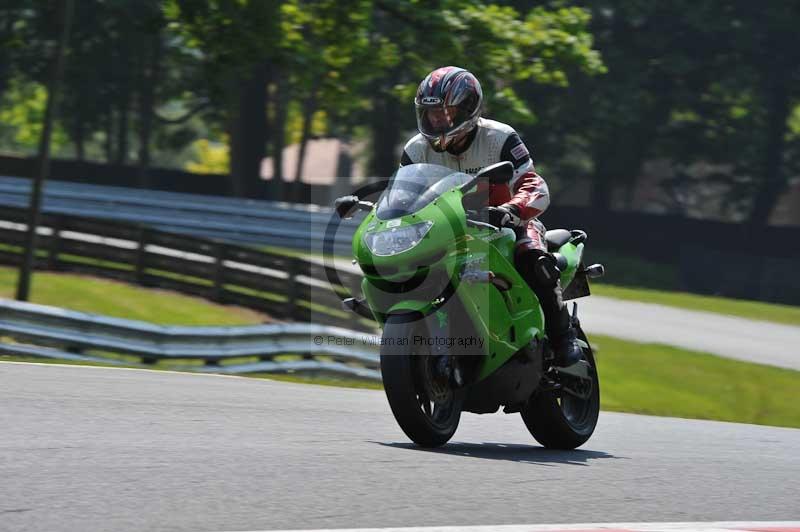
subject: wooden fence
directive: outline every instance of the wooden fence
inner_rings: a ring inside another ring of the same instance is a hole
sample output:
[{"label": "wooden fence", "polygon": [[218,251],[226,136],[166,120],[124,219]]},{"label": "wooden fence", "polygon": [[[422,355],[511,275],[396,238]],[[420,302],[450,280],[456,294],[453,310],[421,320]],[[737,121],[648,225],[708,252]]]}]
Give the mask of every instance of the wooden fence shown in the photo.
[{"label": "wooden fence", "polygon": [[[374,331],[378,325],[341,309],[341,299],[357,292],[361,276],[340,270],[330,279],[338,279],[340,283],[332,284],[327,280],[331,270],[320,262],[272,253],[254,248],[106,220],[60,215],[43,214],[37,243],[36,269],[82,273],[120,280],[145,286],[169,289],[226,304],[233,304],[264,312],[277,319],[337,326],[364,331]],[[20,265],[27,210],[4,207],[0,216],[0,264]]]}]

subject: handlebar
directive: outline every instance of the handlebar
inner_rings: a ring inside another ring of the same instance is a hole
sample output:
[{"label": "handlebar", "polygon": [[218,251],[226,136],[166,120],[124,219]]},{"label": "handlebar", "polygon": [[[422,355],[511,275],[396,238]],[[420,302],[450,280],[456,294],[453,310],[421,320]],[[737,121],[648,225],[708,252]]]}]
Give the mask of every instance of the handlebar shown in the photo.
[{"label": "handlebar", "polygon": [[[466,210],[467,217],[466,221],[468,226],[472,226],[477,228],[488,229],[498,232],[502,230],[502,227],[499,227],[484,221],[483,216],[481,211],[473,210]],[[513,224],[509,224],[505,226],[514,229]],[[481,218],[483,219],[474,219],[476,218]],[[475,218],[470,218],[471,216]]]}]

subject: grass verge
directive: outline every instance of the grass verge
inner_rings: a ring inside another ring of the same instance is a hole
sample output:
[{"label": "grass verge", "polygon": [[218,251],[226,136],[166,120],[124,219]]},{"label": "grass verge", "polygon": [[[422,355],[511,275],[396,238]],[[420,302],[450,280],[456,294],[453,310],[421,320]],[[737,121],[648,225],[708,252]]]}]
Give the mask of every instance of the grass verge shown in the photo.
[{"label": "grass verge", "polygon": [[598,349],[597,361],[601,382],[602,409],[614,411],[792,427],[800,427],[800,409],[797,405],[797,392],[800,388],[800,372],[740,361],[663,345],[637,343],[593,334],[590,340]]},{"label": "grass verge", "polygon": [[[31,302],[61,307],[79,311],[167,325],[242,325],[262,323],[268,318],[254,311],[238,307],[215,304],[200,298],[188,296],[165,290],[143,288],[125,283],[87,276],[59,273],[35,272],[32,279]],[[12,298],[16,288],[17,269],[0,266],[0,297]]]}]

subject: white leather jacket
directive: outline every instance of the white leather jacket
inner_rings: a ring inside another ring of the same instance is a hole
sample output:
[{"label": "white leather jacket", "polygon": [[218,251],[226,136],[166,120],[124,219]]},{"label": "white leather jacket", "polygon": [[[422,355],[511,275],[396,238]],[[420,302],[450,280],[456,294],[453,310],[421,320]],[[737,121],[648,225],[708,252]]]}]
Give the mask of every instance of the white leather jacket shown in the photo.
[{"label": "white leather jacket", "polygon": [[497,121],[481,118],[472,133],[466,149],[461,153],[437,152],[421,134],[416,135],[405,145],[401,160],[401,166],[414,163],[426,163],[435,164],[473,175],[483,168],[501,161],[511,161],[515,168],[514,176],[508,184],[489,185],[488,206],[513,206],[523,220],[537,217],[549,206],[549,191],[544,179],[535,172],[533,162],[528,149],[512,127]]}]

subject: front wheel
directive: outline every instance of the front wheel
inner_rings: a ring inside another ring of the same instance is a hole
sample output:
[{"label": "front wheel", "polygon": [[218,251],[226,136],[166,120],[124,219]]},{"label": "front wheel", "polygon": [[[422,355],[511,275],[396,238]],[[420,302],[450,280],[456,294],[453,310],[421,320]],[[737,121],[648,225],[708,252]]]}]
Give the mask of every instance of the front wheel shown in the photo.
[{"label": "front wheel", "polygon": [[394,417],[405,434],[417,444],[426,447],[437,447],[445,444],[453,436],[459,423],[464,391],[453,389],[448,380],[437,376],[435,369],[437,357],[431,353],[431,349],[424,345],[402,345],[401,339],[429,338],[425,319],[409,322],[399,317],[390,317],[385,324],[380,358],[382,378],[385,392]]},{"label": "front wheel", "polygon": [[598,419],[600,406],[599,383],[595,359],[586,337],[582,330],[578,329],[578,336],[585,344],[582,361],[588,364],[588,379],[577,383],[572,377],[566,376],[562,379],[560,388],[552,390],[543,390],[536,393],[521,411],[521,415],[529,431],[536,440],[545,447],[556,449],[575,449],[587,441],[593,433]]}]

